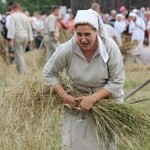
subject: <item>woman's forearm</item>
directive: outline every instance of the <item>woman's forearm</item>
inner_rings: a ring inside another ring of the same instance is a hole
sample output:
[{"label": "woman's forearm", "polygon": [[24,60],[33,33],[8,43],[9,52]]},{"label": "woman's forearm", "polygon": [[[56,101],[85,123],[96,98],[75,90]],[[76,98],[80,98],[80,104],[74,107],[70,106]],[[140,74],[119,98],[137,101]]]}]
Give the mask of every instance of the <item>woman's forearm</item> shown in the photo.
[{"label": "woman's forearm", "polygon": [[75,97],[72,96],[67,93],[61,84],[56,84],[56,86],[55,84],[53,88],[54,90],[59,96],[63,102],[64,103],[68,104],[69,105],[72,107],[74,107],[78,105],[78,104]]},{"label": "woman's forearm", "polygon": [[64,99],[64,95],[67,95],[67,92],[66,92],[61,84],[57,84],[53,86],[54,91],[58,94],[61,99]]},{"label": "woman's forearm", "polygon": [[92,94],[91,96],[95,97],[95,102],[97,102],[111,95],[111,93],[107,90],[103,88],[98,91]]}]

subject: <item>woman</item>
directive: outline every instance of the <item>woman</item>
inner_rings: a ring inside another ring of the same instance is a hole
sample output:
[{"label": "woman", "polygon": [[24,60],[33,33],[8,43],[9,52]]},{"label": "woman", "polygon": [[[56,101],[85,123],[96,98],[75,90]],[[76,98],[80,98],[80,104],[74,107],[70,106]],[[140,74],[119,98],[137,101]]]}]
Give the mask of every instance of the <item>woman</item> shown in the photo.
[{"label": "woman", "polygon": [[[91,149],[96,150],[104,150],[108,149],[108,145],[102,140],[96,138],[95,127],[93,120],[91,116],[88,112],[93,106],[97,102],[107,97],[114,97],[116,100],[121,102],[123,99],[123,92],[122,90],[124,82],[124,68],[121,54],[119,49],[115,42],[107,36],[106,32],[99,14],[91,9],[87,10],[80,10],[78,11],[74,21],[75,29],[75,33],[72,39],[65,43],[59,46],[56,51],[48,61],[45,66],[43,70],[47,85],[53,86],[54,91],[59,95],[63,102],[73,107],[77,106],[84,111],[76,113],[74,109],[68,109],[67,106],[64,110],[63,135],[62,140],[62,149],[65,150],[78,150],[76,149],[85,150]],[[59,76],[59,72],[63,70],[66,67],[66,72],[70,79],[70,85],[76,90],[83,91],[89,94],[86,96],[78,97],[74,97],[66,92],[60,82]],[[109,148],[113,149],[113,146],[109,145]],[[81,103],[77,103],[78,100]]]},{"label": "woman", "polygon": [[122,36],[123,33],[126,29],[127,25],[124,19],[124,16],[121,14],[117,14],[116,19],[116,21],[114,23],[114,28],[118,34]]},{"label": "woman", "polygon": [[133,41],[137,40],[135,41],[138,41],[138,45],[140,49],[143,45],[144,38],[145,36],[145,32],[146,26],[144,22],[136,13],[132,12],[129,14],[129,16],[131,20],[129,27],[129,32],[131,35],[131,40]]}]

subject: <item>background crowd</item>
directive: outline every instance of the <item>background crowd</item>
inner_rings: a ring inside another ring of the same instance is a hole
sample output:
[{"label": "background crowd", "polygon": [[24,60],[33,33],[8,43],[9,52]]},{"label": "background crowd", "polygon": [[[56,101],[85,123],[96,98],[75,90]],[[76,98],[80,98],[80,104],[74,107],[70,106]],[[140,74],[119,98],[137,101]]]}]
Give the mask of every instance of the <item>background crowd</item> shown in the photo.
[{"label": "background crowd", "polygon": [[[32,49],[38,49],[44,45],[46,52],[46,59],[48,60],[51,56],[55,50],[55,49],[59,44],[59,35],[62,30],[67,30],[73,34],[74,28],[74,16],[71,9],[69,7],[64,15],[61,11],[59,7],[57,6],[52,7],[50,14],[42,13],[38,11],[34,11],[32,16],[28,10],[23,11],[19,4],[13,4],[15,5],[9,6],[8,10],[5,14],[1,14],[0,19],[0,30],[2,35],[5,40],[5,51],[6,55],[9,59],[10,63],[14,63],[14,56],[15,58],[15,62],[18,66],[18,70],[21,74],[25,74],[25,65],[23,59],[24,52],[29,51]],[[100,5],[97,3],[93,3],[91,7],[94,10],[98,12],[101,16],[107,30],[109,36],[115,40],[119,47],[121,47],[128,36],[128,40],[133,43],[136,42],[136,48],[131,52],[134,58],[134,62],[139,63],[142,56],[147,60],[143,63],[150,64],[149,59],[150,58],[149,53],[146,52],[146,57],[141,55],[141,50],[146,48],[146,51],[150,51],[150,7],[145,8],[145,7],[138,8],[134,8],[128,11],[125,6],[120,6],[120,10],[113,10],[109,13],[105,13],[101,12]],[[21,42],[17,44],[23,46],[19,49],[22,49],[22,53],[18,53],[18,55],[14,55],[14,51],[16,51],[16,45],[13,39],[17,39],[19,34],[20,34],[19,40],[23,35],[27,35],[29,37],[24,44],[24,47]],[[14,14],[18,14],[18,16],[22,15],[24,19],[16,19],[19,18]],[[12,34],[13,31],[13,36],[9,37],[7,33]],[[11,26],[14,22],[14,27]],[[24,28],[24,31],[21,30]],[[19,64],[22,63],[22,65]]]}]

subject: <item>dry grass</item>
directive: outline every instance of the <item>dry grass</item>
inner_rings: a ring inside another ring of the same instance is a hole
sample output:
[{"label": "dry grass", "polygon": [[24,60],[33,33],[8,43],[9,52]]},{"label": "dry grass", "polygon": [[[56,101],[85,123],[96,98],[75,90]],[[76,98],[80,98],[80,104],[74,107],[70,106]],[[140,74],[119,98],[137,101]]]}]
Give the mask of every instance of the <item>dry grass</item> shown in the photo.
[{"label": "dry grass", "polygon": [[[0,102],[0,114],[1,126],[0,124],[1,134],[0,143],[3,149],[8,150],[12,148],[16,150],[20,150],[31,149],[31,150],[38,149],[46,150],[49,149],[59,150],[61,141],[61,123],[62,125],[61,118],[61,106],[57,96],[51,96],[51,92],[49,88],[45,87],[43,84],[43,78],[40,69],[35,68],[26,76],[21,76],[16,79],[14,83],[8,86],[5,86],[4,90],[3,95]],[[145,80],[146,76],[141,78],[137,70],[133,72],[127,71],[127,78],[125,86],[129,91],[138,85]],[[98,106],[100,106],[100,110],[104,110],[103,111],[105,117],[104,109],[108,114],[108,108],[112,107],[101,107],[103,104]],[[150,87],[145,87],[141,93],[147,93]],[[97,112],[98,107],[95,107],[95,110],[93,114]],[[138,83],[133,84],[139,77]],[[148,96],[149,95],[141,95],[141,98]],[[145,73],[149,72],[149,70],[145,69],[144,70]],[[136,98],[132,100],[137,100],[138,98],[137,96],[133,96]],[[123,106],[121,111],[126,111]],[[114,125],[116,120],[111,120]],[[118,132],[117,123],[116,125],[116,131]],[[113,107],[117,111],[117,104],[116,107]],[[130,67],[127,67],[127,70],[130,70]],[[145,149],[144,146],[144,150],[147,148],[147,144]],[[132,77],[132,73],[135,78]],[[122,123],[122,127],[125,126]],[[122,128],[121,129],[124,133],[123,128]],[[146,109],[147,106],[144,105]],[[135,131],[131,131],[131,133]],[[147,104],[147,102],[144,103]]]},{"label": "dry grass", "polygon": [[[54,106],[52,110],[53,101],[50,97],[50,88],[44,88],[42,80],[42,74],[37,71],[33,71],[37,73],[32,73],[32,77],[30,76],[20,77],[18,81],[17,79],[13,85],[8,87],[6,86],[4,90],[3,97],[1,98],[0,105],[1,108],[0,113],[0,117],[1,123],[0,127],[1,131],[0,144],[3,150],[12,149],[18,150],[22,149],[50,149],[53,147],[57,148],[56,144],[60,139],[60,133],[59,129],[61,121],[60,116],[58,109],[59,105],[55,108]],[[57,98],[54,98],[55,103]]]},{"label": "dry grass", "polygon": [[39,69],[43,69],[44,64],[45,66],[46,61],[46,57],[45,50],[43,49],[39,49],[37,50],[33,50],[26,53],[25,57],[26,63],[28,67],[28,70],[32,70],[34,68]]}]

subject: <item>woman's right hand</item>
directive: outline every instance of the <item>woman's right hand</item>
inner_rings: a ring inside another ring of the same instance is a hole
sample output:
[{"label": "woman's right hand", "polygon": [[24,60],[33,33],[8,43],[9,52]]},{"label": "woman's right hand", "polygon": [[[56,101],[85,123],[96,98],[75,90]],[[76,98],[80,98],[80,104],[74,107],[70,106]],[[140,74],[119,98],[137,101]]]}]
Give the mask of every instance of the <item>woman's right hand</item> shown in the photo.
[{"label": "woman's right hand", "polygon": [[80,102],[79,99],[76,98],[68,94],[63,88],[61,84],[57,84],[53,87],[54,89],[57,93],[61,99],[64,103],[69,105],[71,107],[77,107],[78,106]]},{"label": "woman's right hand", "polygon": [[61,96],[60,96],[64,103],[68,104],[70,107],[76,107],[77,103],[75,97],[72,96],[66,93],[64,94]]}]

